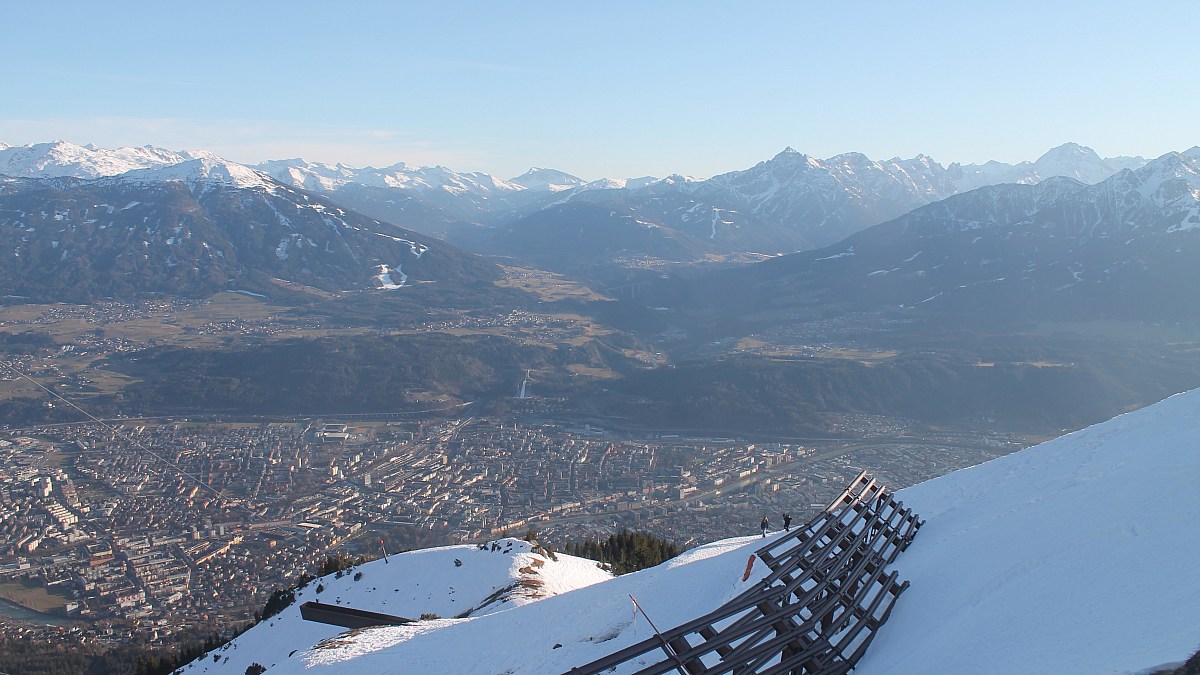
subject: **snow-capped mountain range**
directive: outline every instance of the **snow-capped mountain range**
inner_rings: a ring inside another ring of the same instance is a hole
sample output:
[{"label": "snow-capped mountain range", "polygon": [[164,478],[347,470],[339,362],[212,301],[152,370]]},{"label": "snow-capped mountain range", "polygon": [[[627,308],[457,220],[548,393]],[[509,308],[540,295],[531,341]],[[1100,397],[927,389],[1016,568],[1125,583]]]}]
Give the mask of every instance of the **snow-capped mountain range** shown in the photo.
[{"label": "snow-capped mountain range", "polygon": [[[501,180],[484,173],[458,173],[444,167],[416,167],[401,163],[379,169],[369,167],[358,169],[339,164],[334,165],[308,162],[301,159],[266,161],[254,167],[283,182],[316,192],[333,192],[349,184],[413,191],[423,193],[439,190],[454,195],[474,194],[486,198],[509,192],[516,192],[530,188],[523,184]],[[547,181],[543,188],[552,192],[555,186]],[[530,184],[537,185],[539,181],[533,180]]]},{"label": "snow-capped mountain range", "polygon": [[1147,161],[1139,157],[1102,159],[1091,149],[1071,143],[1052,149],[1036,161],[1012,165],[995,162],[944,167],[928,156],[877,161],[855,152],[820,160],[788,148],[775,157],[750,168],[701,180],[675,175],[665,178],[605,179],[589,182],[556,169],[536,168],[506,181],[481,172],[459,172],[443,167],[417,167],[401,163],[382,168],[308,162],[301,159],[273,160],[251,167],[233,164],[205,151],[171,151],[153,147],[106,149],[60,142],[0,148],[0,175],[19,177],[61,177],[94,178],[144,171],[139,178],[170,180],[181,175],[166,168],[198,160],[208,164],[207,176],[219,165],[227,180],[245,185],[258,172],[284,184],[325,195],[367,215],[419,231],[450,237],[497,225],[520,227],[520,218],[574,200],[628,207],[640,219],[686,234],[713,251],[788,252],[827,245],[861,229],[895,217],[920,206],[978,187],[1003,183],[1033,184],[1054,176],[1067,176],[1091,185],[1125,168],[1136,168]]},{"label": "snow-capped mountain range", "polygon": [[[894,565],[911,583],[854,672],[865,674],[972,673],[982,675],[1042,672],[1070,674],[1149,672],[1152,667],[1184,661],[1197,648],[1194,609],[1200,602],[1200,578],[1191,568],[1200,554],[1200,539],[1189,535],[1194,529],[1193,478],[1200,470],[1200,391],[1192,391],[1041,445],[899,491],[896,496],[925,520],[919,536]],[[565,672],[654,635],[629,602],[631,594],[662,631],[714,610],[755,583],[766,567],[742,581],[748,555],[763,542],[754,536],[705,544],[655,568],[611,579],[588,561],[562,556],[554,562],[518,540],[501,540],[501,551],[466,545],[406,553],[363,565],[355,573],[311,582],[298,598],[411,617],[424,613],[445,616],[401,626],[346,630],[304,621],[295,605],[183,669],[187,675],[242,673],[256,662],[272,673],[504,673],[524,675]],[[521,593],[521,578],[539,580],[537,598]],[[641,666],[635,660],[618,667],[616,673],[634,672]]]},{"label": "snow-capped mountain range", "polygon": [[[589,182],[560,171],[538,167],[510,180],[440,167],[416,167],[400,163],[381,169],[314,163],[297,159],[271,161],[253,167],[231,162],[205,151],[175,152],[152,147],[108,149],[57,142],[0,149],[0,175],[13,177],[5,190],[12,195],[24,181],[76,179],[91,189],[182,184],[197,198],[224,189],[239,189],[279,197],[286,187],[291,202],[320,195],[333,207],[405,228],[404,240],[444,238],[481,253],[509,256],[557,271],[620,275],[626,266],[638,267],[653,259],[669,263],[700,261],[716,254],[779,254],[833,244],[866,228],[961,194],[968,201],[953,201],[954,209],[973,202],[981,208],[1003,208],[984,196],[1042,184],[1053,194],[1087,195],[1086,184],[1103,185],[1127,173],[1142,182],[1150,165],[1140,158],[1100,159],[1093,150],[1070,143],[1054,149],[1032,163],[943,166],[927,156],[877,161],[855,152],[822,160],[788,149],[756,166],[700,180],[679,176]],[[403,284],[399,261],[378,260],[367,265],[381,289]],[[22,225],[11,244],[16,252],[37,226],[28,214],[44,212],[27,201],[8,222]],[[1128,201],[1112,182],[1104,199]],[[1009,212],[972,215],[972,219],[1009,219]],[[1200,147],[1163,157],[1197,158]],[[1185,211],[1188,193],[1174,195]],[[1106,223],[1110,211],[1092,214]],[[1136,170],[1114,168],[1141,164]],[[1185,217],[1178,226],[1190,227]]]},{"label": "snow-capped mountain range", "polygon": [[920,207],[898,218],[857,233],[830,247],[772,259],[756,266],[716,273],[698,283],[690,296],[744,311],[763,302],[795,308],[843,305],[856,309],[933,310],[960,316],[1153,318],[1161,321],[1200,316],[1192,290],[1200,286],[1196,257],[1200,254],[1200,153],[1168,153],[1135,170],[1126,169],[1092,186],[1059,176],[1034,184],[1005,184],[988,186]]},{"label": "snow-capped mountain range", "polygon": [[995,162],[979,165],[942,165],[924,154],[910,159],[873,160],[860,153],[848,153],[821,160],[788,148],[771,159],[750,168],[700,180],[674,175],[643,187],[619,192],[589,190],[571,194],[572,199],[631,208],[638,218],[689,236],[711,251],[776,253],[810,249],[832,244],[860,230],[907,213],[915,208],[984,186],[1008,183],[1033,184],[1054,177],[1068,177],[1089,184],[1104,180],[1123,168],[1145,164],[1142,158],[1124,158],[1111,164],[1086,147],[1070,143],[1052,149],[1036,161],[1011,165]]},{"label": "snow-capped mountain range", "polygon": [[[331,191],[350,183],[423,192],[438,189],[457,194],[470,193],[488,196],[524,190],[558,192],[585,187],[593,189],[638,189],[660,181],[650,177],[623,179],[605,178],[589,182],[560,170],[534,167],[520,176],[505,180],[480,172],[456,172],[443,166],[421,167],[400,163],[382,168],[308,162],[299,158],[267,161],[251,167],[294,186],[317,191]],[[946,186],[932,184],[943,169],[958,192],[1003,182],[1034,183],[1055,176],[1068,176],[1089,184],[1098,182],[1122,169],[1140,167],[1148,161],[1140,157],[1100,158],[1092,149],[1069,142],[1051,150],[1036,161],[1012,165],[993,161],[980,165],[951,164],[946,170],[928,156],[874,162],[859,153],[848,153],[820,161],[787,148],[773,160],[792,159],[841,177],[876,168],[908,184],[912,192],[941,193]],[[209,151],[175,151],[149,146],[104,149],[91,144],[81,146],[65,140],[19,146],[0,143],[0,175],[15,177],[62,177],[93,178],[119,175],[133,170],[167,166],[197,159],[223,161]],[[734,189],[742,170],[703,180],[675,175],[663,180],[675,183],[696,184],[709,182]],[[769,188],[749,194],[764,199],[774,193]]]},{"label": "snow-capped mountain range", "polygon": [[0,174],[15,177],[63,177],[92,178],[117,175],[139,169],[167,166],[203,156],[212,157],[211,153],[176,152],[151,146],[118,148],[113,150],[100,148],[91,144],[84,146],[62,141],[21,146],[4,145],[0,150]]}]

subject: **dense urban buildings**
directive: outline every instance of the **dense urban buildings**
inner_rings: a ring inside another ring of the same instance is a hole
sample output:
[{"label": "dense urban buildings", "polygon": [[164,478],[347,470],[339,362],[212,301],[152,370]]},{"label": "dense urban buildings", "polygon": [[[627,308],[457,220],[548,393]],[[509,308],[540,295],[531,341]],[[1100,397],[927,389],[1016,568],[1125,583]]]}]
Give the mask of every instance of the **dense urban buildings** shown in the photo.
[{"label": "dense urban buildings", "polygon": [[1020,439],[997,435],[954,434],[918,438],[904,421],[862,417],[844,420],[860,439],[761,444],[729,439],[642,435],[505,419],[464,417],[402,421],[305,420],[239,424],[160,419],[58,425],[9,431],[0,443],[0,597],[8,598],[3,615],[17,617],[17,603],[45,613],[12,626],[14,630],[50,637],[67,635],[131,642],[167,641],[179,631],[220,631],[252,618],[269,594],[334,552],[373,556],[413,546],[480,540],[537,529],[548,542],[577,541],[624,527],[650,531],[686,544],[750,531],[764,514],[773,519],[786,510],[798,518],[830,497],[863,464],[898,487],[1020,448]]}]

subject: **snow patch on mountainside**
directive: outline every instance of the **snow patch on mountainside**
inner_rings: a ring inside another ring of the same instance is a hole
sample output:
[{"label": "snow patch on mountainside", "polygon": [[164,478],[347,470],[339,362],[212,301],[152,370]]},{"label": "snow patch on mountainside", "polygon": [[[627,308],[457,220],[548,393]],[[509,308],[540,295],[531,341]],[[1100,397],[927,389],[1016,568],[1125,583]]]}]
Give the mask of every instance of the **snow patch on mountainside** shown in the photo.
[{"label": "snow patch on mountainside", "polygon": [[375,232],[376,235],[393,240],[398,243],[402,243],[408,246],[411,253],[416,259],[420,259],[423,254],[428,250],[427,246],[418,242],[394,236],[379,232]]},{"label": "snow patch on mountainside", "polygon": [[[376,273],[375,278],[377,286],[380,290],[393,290],[401,288],[406,284],[408,277],[402,271],[399,265],[393,271],[387,264],[380,264],[375,267]],[[398,284],[393,279],[393,272],[400,277]]]}]

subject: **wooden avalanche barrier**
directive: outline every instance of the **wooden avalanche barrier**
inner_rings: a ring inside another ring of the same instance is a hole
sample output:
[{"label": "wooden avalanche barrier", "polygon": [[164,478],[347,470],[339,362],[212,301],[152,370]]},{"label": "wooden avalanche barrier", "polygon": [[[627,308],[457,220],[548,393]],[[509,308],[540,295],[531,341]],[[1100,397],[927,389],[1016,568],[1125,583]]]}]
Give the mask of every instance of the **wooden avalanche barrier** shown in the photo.
[{"label": "wooden avalanche barrier", "polygon": [[863,472],[813,520],[754,552],[770,571],[753,587],[712,612],[592,662],[569,670],[569,675],[590,675],[623,666],[619,671],[648,675],[675,672],[685,675],[732,673],[827,675],[848,673],[862,657],[880,626],[887,620],[895,603],[909,583],[897,581],[898,573],[887,569],[914,538],[923,521]]}]

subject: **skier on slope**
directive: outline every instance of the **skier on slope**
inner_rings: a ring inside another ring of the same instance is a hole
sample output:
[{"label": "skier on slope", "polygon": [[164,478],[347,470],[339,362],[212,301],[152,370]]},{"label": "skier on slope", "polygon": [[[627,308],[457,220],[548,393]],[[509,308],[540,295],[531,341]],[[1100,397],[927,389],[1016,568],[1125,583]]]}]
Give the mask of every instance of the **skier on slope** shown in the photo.
[{"label": "skier on slope", "polygon": [[760,524],[761,536],[765,538],[769,525],[768,519],[765,515]]}]

